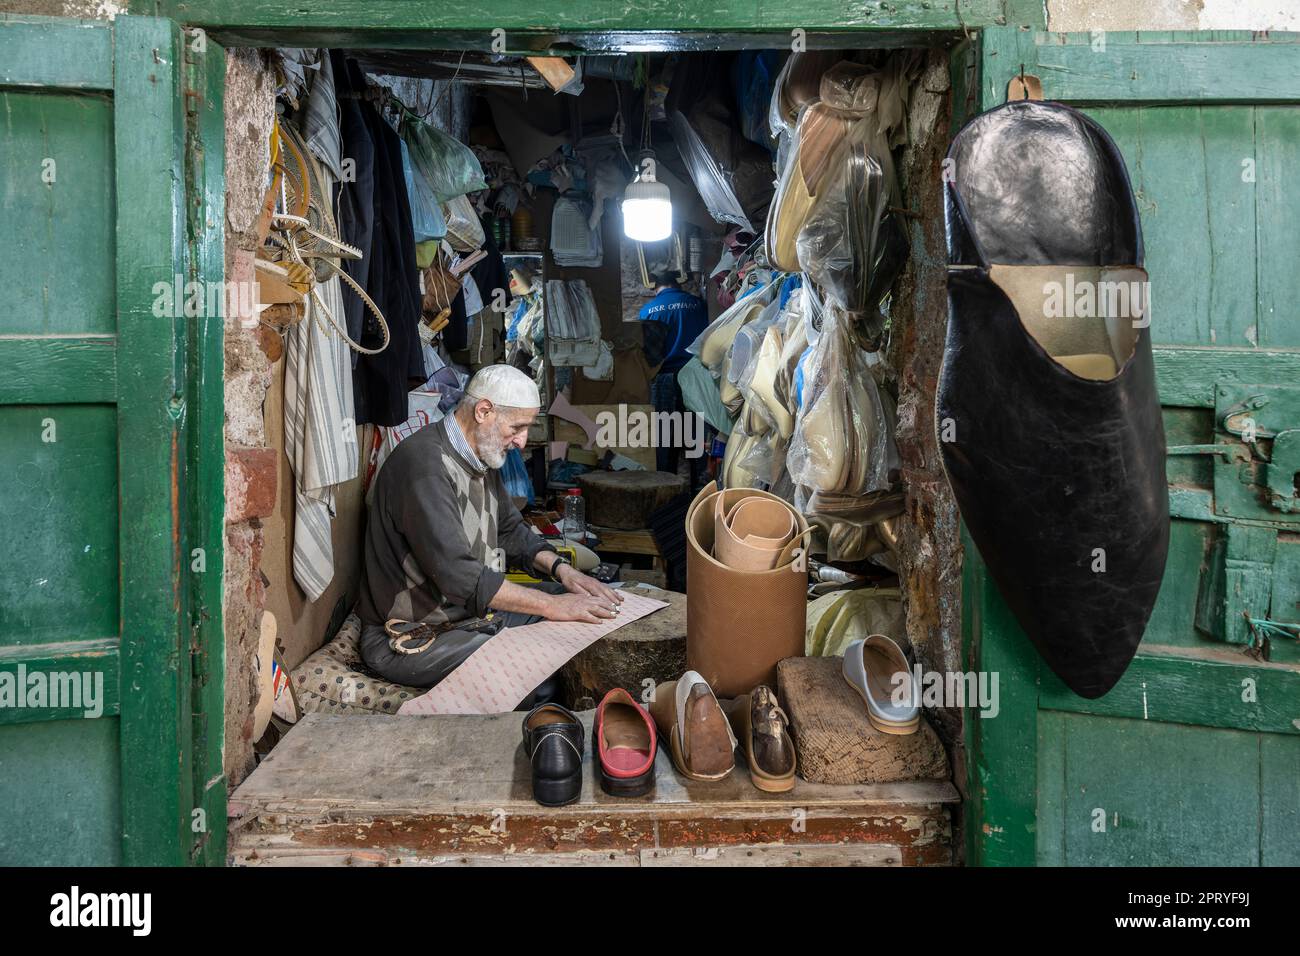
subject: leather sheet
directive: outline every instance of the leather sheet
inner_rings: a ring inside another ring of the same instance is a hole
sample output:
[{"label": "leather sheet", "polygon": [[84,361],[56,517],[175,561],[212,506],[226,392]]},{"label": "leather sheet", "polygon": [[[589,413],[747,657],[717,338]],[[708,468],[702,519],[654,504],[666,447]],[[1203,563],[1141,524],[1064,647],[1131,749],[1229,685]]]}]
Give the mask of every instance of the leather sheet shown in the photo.
[{"label": "leather sheet", "polygon": [[[687,667],[700,673],[720,697],[733,697],[748,692],[761,683],[773,684],[778,660],[804,655],[807,575],[798,550],[807,545],[807,520],[780,498],[757,489],[736,488],[719,491],[712,482],[694,499],[686,515],[688,596]],[[769,520],[773,514],[768,509],[778,506],[789,513],[794,533],[778,553],[771,569],[753,570],[731,567],[714,556],[720,514],[732,516],[743,502],[746,515],[757,500]]]}]

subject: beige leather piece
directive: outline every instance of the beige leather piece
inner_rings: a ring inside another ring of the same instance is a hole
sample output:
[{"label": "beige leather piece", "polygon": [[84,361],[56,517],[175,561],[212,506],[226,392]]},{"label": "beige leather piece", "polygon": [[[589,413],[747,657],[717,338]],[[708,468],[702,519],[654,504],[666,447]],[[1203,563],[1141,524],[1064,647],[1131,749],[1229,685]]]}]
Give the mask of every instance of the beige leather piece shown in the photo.
[{"label": "beige leather piece", "polygon": [[740,328],[758,316],[766,304],[755,300],[761,297],[761,293],[754,294],[733,304],[714,324],[701,344],[699,355],[701,361],[708,369],[716,374],[730,351],[731,345]]},{"label": "beige leather piece", "polygon": [[992,264],[988,276],[1007,295],[1025,329],[1054,361],[1081,378],[1104,381],[1114,378],[1134,352],[1141,327],[1149,322],[1147,274],[1143,269],[1131,266],[1101,266],[1056,265],[1034,266]]},{"label": "beige leather piece", "polygon": [[792,513],[788,507],[757,497],[747,498],[726,512],[722,508],[724,495],[715,497],[715,540],[714,553],[720,562],[731,568],[753,571],[769,570],[775,566],[785,546],[789,543],[796,531]]},{"label": "beige leather piece", "polygon": [[777,381],[780,371],[784,342],[782,329],[775,324],[768,329],[759,352],[749,388],[753,398],[761,403],[781,439],[788,439],[793,431],[794,418],[791,412],[777,395]]},{"label": "beige leather piece", "polygon": [[[712,482],[701,491],[688,510],[686,521],[688,594],[687,666],[699,672],[719,696],[735,697],[764,682],[775,687],[775,670],[778,660],[803,654],[806,605],[806,572],[795,568],[796,552],[806,543],[807,521],[779,497],[755,489],[734,488],[719,492]],[[749,497],[770,501],[789,511],[795,524],[795,536],[784,546],[772,570],[754,571],[731,568],[714,556],[718,496],[725,514]]]}]

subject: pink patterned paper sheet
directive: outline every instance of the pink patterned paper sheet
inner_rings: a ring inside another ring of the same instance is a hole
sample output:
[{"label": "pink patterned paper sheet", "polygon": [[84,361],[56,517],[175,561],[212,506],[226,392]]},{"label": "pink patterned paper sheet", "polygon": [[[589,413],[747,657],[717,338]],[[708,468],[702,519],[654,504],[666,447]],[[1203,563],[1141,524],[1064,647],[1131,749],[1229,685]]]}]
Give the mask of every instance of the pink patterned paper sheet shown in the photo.
[{"label": "pink patterned paper sheet", "polygon": [[461,665],[426,694],[408,701],[399,708],[399,715],[468,714],[489,714],[510,712],[538,685],[580,652],[607,634],[667,606],[666,602],[650,598],[630,590],[622,590],[625,599],[616,618],[601,624],[545,621],[506,629],[486,642]]}]

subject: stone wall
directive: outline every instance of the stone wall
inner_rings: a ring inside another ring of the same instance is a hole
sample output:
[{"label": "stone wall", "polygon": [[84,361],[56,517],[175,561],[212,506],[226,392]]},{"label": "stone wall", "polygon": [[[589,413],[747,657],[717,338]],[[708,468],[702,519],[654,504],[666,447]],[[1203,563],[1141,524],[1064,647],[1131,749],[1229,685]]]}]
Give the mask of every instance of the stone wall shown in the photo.
[{"label": "stone wall", "polygon": [[[958,511],[943,471],[933,424],[935,393],[946,331],[946,255],[941,184],[941,162],[947,148],[952,110],[947,50],[928,52],[926,66],[909,102],[909,142],[900,156],[899,172],[909,213],[910,258],[896,287],[891,308],[891,333],[887,357],[896,379],[898,402],[898,443],[906,492],[906,509],[899,527],[899,562],[908,637],[924,670],[951,671],[962,669],[961,638],[961,552]],[[926,711],[947,748],[959,788],[964,777],[961,712],[955,709]]]},{"label": "stone wall", "polygon": [[[230,786],[236,785],[253,769],[253,711],[258,695],[255,663],[261,615],[266,603],[266,580],[261,571],[264,536],[263,520],[273,512],[276,503],[278,450],[268,446],[264,405],[272,374],[265,331],[252,316],[228,314],[225,331],[226,538],[224,615],[226,640],[225,770]],[[274,117],[274,81],[259,50],[232,50],[227,53],[225,102],[226,166],[225,266],[227,282],[252,282],[257,222],[269,167],[268,143]]]}]

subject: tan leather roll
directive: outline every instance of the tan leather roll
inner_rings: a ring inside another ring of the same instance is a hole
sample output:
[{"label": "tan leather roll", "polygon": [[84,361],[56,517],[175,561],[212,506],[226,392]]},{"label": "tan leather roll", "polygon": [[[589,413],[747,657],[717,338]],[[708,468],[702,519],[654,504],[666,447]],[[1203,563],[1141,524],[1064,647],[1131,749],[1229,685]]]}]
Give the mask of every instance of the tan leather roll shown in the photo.
[{"label": "tan leather roll", "polygon": [[722,509],[723,496],[718,494],[715,498],[715,533],[714,554],[721,563],[733,569],[751,571],[765,571],[774,568],[785,546],[790,542],[796,530],[792,512],[783,502],[775,502],[752,496],[746,498],[726,512]]},{"label": "tan leather roll", "polygon": [[[688,509],[686,520],[688,591],[688,624],[687,647],[688,667],[699,672],[722,698],[746,693],[761,683],[775,682],[776,663],[784,658],[804,655],[807,572],[796,569],[796,551],[806,543],[807,522],[780,498],[757,489],[735,488],[720,492],[713,482],[703,489]],[[781,550],[771,570],[747,570],[732,568],[714,556],[718,510],[730,515],[740,503],[753,499],[771,502],[788,512],[794,524],[794,536]]]}]

